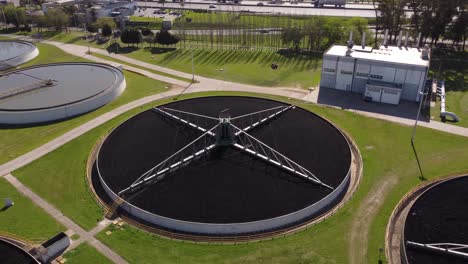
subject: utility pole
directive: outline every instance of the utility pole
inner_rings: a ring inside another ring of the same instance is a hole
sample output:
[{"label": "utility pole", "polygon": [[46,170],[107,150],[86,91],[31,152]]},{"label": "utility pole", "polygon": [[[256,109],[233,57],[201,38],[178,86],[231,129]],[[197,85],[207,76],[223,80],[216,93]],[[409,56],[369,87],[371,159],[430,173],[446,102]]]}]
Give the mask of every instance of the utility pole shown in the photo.
[{"label": "utility pole", "polygon": [[420,162],[414,143],[414,140],[417,126],[421,111],[423,103],[425,99],[425,97],[428,93],[426,86],[424,86],[424,90],[423,92],[419,92],[421,96],[420,104],[418,110],[416,117],[415,123],[412,132],[411,141],[411,145],[413,149],[416,159],[420,173],[420,178],[424,180],[425,179]]},{"label": "utility pole", "polygon": [[194,47],[192,44],[191,49],[191,53],[192,69],[192,83],[196,82],[195,81],[194,72]]}]

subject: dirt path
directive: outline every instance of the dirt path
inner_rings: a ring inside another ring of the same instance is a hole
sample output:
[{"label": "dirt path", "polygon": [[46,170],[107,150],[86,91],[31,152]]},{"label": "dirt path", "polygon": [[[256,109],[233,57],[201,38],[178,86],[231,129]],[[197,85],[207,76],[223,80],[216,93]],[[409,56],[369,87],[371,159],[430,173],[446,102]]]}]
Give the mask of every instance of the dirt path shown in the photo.
[{"label": "dirt path", "polygon": [[370,226],[379,209],[386,199],[386,197],[391,189],[395,186],[398,181],[396,174],[385,177],[374,185],[374,187],[362,201],[353,219],[351,224],[349,244],[349,251],[348,255],[350,264],[358,264],[367,263],[368,235]]}]

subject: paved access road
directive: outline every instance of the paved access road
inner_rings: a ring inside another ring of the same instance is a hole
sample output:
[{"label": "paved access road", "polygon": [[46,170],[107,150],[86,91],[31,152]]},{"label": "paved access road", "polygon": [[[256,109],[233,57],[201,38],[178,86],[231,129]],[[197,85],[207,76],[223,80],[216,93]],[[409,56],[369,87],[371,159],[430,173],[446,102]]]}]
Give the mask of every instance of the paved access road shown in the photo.
[{"label": "paved access road", "polygon": [[270,14],[297,15],[329,16],[348,17],[358,17],[375,18],[375,10],[366,8],[361,9],[339,8],[315,8],[309,3],[301,6],[297,5],[285,4],[281,6],[277,6],[265,5],[261,6],[253,5],[237,5],[215,4],[215,8],[210,8],[210,3],[184,3],[183,6],[179,3],[164,3],[164,5],[157,2],[142,2],[141,1],[137,2],[138,7],[155,8],[189,9],[191,9],[232,12],[246,12]]}]

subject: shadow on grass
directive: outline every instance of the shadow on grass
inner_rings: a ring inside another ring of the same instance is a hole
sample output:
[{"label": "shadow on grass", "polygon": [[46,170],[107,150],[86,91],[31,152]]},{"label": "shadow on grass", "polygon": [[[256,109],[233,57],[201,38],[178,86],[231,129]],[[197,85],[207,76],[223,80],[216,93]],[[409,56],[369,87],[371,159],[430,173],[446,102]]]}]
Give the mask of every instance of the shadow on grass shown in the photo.
[{"label": "shadow on grass", "polygon": [[457,51],[450,49],[435,49],[432,56],[431,67],[430,72],[433,77],[441,80],[445,80],[446,84],[446,91],[460,91],[464,92],[468,91],[468,52],[461,51]]},{"label": "shadow on grass", "polygon": [[113,53],[126,54],[131,53],[137,50],[139,50],[139,47],[132,46],[122,47],[121,47],[119,43],[111,43],[106,49],[109,53]]},{"label": "shadow on grass", "polygon": [[98,45],[102,45],[105,44],[109,42],[109,39],[107,38],[100,38],[99,39],[98,38],[96,42]]},{"label": "shadow on grass", "polygon": [[0,210],[0,212],[3,212],[10,208],[12,206],[3,206]]},{"label": "shadow on grass", "polygon": [[152,54],[162,54],[170,52],[176,51],[176,48],[168,48],[154,47],[150,47],[148,48],[149,47],[145,48],[145,50],[149,50],[151,53]]}]

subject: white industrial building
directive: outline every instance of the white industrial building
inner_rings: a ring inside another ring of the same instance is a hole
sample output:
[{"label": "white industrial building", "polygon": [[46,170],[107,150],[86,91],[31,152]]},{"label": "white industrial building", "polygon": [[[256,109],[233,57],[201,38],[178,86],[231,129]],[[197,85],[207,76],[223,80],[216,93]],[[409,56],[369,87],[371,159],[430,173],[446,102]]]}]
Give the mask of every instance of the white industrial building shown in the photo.
[{"label": "white industrial building", "polygon": [[421,97],[420,93],[424,89],[430,63],[428,48],[408,47],[407,40],[403,46],[400,32],[399,43],[397,46],[388,46],[384,44],[378,49],[374,49],[363,45],[355,46],[351,42],[349,46],[336,45],[332,46],[323,56],[323,65],[320,86],[323,87],[363,94],[366,99],[378,102],[393,104],[399,104],[400,100],[415,101],[419,101]]}]

